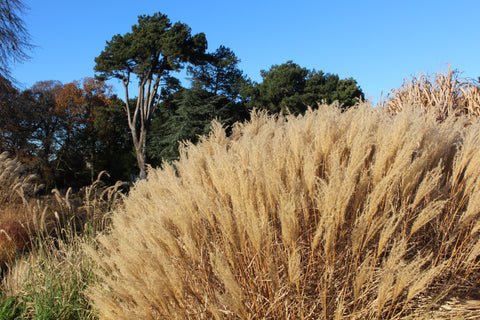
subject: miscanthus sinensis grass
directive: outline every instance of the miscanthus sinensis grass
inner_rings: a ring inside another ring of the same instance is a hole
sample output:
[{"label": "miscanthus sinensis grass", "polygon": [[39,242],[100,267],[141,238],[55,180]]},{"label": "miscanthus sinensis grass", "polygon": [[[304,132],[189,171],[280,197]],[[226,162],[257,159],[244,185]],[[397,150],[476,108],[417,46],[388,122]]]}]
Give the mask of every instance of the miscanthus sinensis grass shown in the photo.
[{"label": "miscanthus sinensis grass", "polygon": [[229,138],[219,124],[214,124],[212,133],[196,146],[188,145],[181,150],[181,159],[172,166],[167,164],[161,169],[151,169],[146,180],[137,183],[126,200],[125,207],[114,214],[112,231],[98,239],[98,250],[89,250],[98,265],[96,272],[102,280],[89,288],[89,295],[101,319],[390,319],[422,317],[448,295],[468,296],[478,290],[480,242],[480,155],[479,151],[480,125],[477,121],[467,126],[465,117],[448,118],[438,123],[435,113],[405,107],[394,116],[383,108],[375,109],[364,103],[343,113],[333,106],[323,106],[302,116],[271,116],[253,112],[251,121],[237,126]]},{"label": "miscanthus sinensis grass", "polygon": [[400,89],[393,89],[385,101],[381,101],[380,105],[387,108],[390,112],[395,113],[400,111],[407,105],[426,110],[432,110],[437,114],[437,118],[441,120],[453,115],[457,116],[478,117],[480,114],[480,85],[478,81],[462,77],[459,71],[450,69],[452,68],[448,64],[448,71],[432,74],[421,73],[409,80],[405,80]]}]

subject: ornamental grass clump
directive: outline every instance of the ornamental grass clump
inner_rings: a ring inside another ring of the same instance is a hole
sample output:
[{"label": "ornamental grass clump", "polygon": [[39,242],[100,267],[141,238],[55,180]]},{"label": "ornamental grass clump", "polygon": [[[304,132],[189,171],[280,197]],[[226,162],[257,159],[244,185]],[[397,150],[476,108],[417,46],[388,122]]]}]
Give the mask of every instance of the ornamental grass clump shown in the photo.
[{"label": "ornamental grass clump", "polygon": [[322,106],[301,116],[273,116],[254,111],[249,122],[237,125],[229,138],[218,123],[213,123],[213,131],[197,145],[187,144],[181,150],[180,161],[149,171],[148,178],[137,182],[120,210],[113,213],[111,232],[98,238],[98,247],[88,250],[96,262],[100,281],[89,288],[88,294],[100,319],[382,319],[419,318],[436,311],[445,300],[454,297],[468,298],[478,294],[480,241],[480,152],[480,122],[463,117],[448,117],[438,123],[436,113],[407,107],[393,115],[385,109],[363,104],[342,112],[336,106]]},{"label": "ornamental grass clump", "polygon": [[399,89],[393,89],[385,101],[381,101],[380,105],[387,108],[390,112],[395,113],[399,112],[406,106],[411,106],[422,109],[431,110],[435,110],[438,120],[442,120],[449,116],[453,115],[458,116],[463,115],[469,117],[478,117],[480,114],[480,86],[478,82],[471,79],[462,78],[460,73],[456,70],[452,70],[448,64],[448,72],[436,73],[433,75],[422,73],[417,77],[405,81]]}]

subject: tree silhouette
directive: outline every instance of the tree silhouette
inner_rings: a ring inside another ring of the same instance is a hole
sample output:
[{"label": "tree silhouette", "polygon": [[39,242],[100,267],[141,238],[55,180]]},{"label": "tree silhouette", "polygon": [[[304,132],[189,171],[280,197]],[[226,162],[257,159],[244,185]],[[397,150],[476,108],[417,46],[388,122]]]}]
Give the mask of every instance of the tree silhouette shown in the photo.
[{"label": "tree silhouette", "polygon": [[11,80],[10,69],[11,63],[22,62],[29,59],[29,56],[27,52],[31,50],[33,46],[30,43],[30,36],[20,16],[24,11],[25,8],[22,2],[18,0],[0,0],[0,75]]}]

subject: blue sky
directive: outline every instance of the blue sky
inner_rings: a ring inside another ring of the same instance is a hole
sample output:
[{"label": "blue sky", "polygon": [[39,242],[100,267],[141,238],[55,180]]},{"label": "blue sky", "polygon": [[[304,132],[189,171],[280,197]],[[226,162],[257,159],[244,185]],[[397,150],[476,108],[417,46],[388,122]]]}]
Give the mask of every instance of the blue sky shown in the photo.
[{"label": "blue sky", "polygon": [[[463,73],[464,77],[478,78],[480,74],[480,1],[476,0],[411,0],[345,1],[303,0],[289,1],[251,0],[237,1],[215,0],[192,1],[174,0],[95,0],[72,1],[58,0],[24,0],[25,5],[29,8],[23,18],[37,48],[33,51],[31,60],[13,67],[13,75],[19,82],[21,88],[28,88],[36,82],[44,80],[59,80],[64,83],[94,76],[94,58],[99,55],[113,35],[129,32],[132,25],[136,24],[138,15],[159,12],[166,14],[172,22],[180,21],[190,26],[193,33],[205,32],[209,51],[214,51],[220,44],[231,48],[241,60],[240,67],[250,79],[260,81],[260,70],[267,70],[274,64],[279,64],[292,60],[300,66],[337,74],[342,78],[354,77],[368,97],[377,103],[381,93],[385,97],[392,88],[398,88],[404,80],[423,71],[431,73],[446,69],[448,63]],[[124,98],[120,83],[111,81],[120,97]]]}]

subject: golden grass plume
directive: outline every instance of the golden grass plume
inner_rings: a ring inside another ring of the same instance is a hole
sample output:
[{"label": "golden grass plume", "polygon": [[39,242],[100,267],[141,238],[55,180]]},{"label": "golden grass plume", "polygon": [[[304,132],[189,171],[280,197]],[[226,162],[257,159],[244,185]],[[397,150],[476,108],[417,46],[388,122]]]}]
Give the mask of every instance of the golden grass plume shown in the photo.
[{"label": "golden grass plume", "polygon": [[400,89],[393,89],[385,101],[381,101],[380,105],[387,108],[390,112],[395,113],[400,112],[406,105],[429,110],[433,109],[437,114],[438,120],[443,120],[450,115],[465,115],[469,117],[478,117],[480,114],[480,86],[478,82],[471,79],[463,78],[458,70],[452,70],[450,65],[448,65],[448,71],[432,74],[421,73],[409,80],[405,80]]},{"label": "golden grass plume", "polygon": [[26,193],[31,193],[34,189],[34,183],[35,175],[29,174],[27,173],[23,164],[19,161],[10,157],[8,152],[4,152],[0,154],[0,206],[2,207],[9,203],[22,203],[22,196]]},{"label": "golden grass plume", "polygon": [[438,123],[436,113],[405,107],[394,116],[388,110],[363,104],[342,113],[335,106],[323,106],[302,116],[271,116],[255,111],[248,123],[237,125],[229,138],[218,123],[213,124],[213,132],[196,146],[189,144],[182,149],[180,160],[172,165],[150,170],[147,179],[136,183],[123,207],[114,213],[112,231],[98,238],[98,248],[88,250],[98,265],[96,271],[101,281],[89,288],[89,295],[101,319],[395,319],[419,316],[434,309],[446,297],[454,295],[468,296],[478,292],[480,241],[480,152],[480,123],[475,122],[466,127],[467,117],[448,117]]}]

